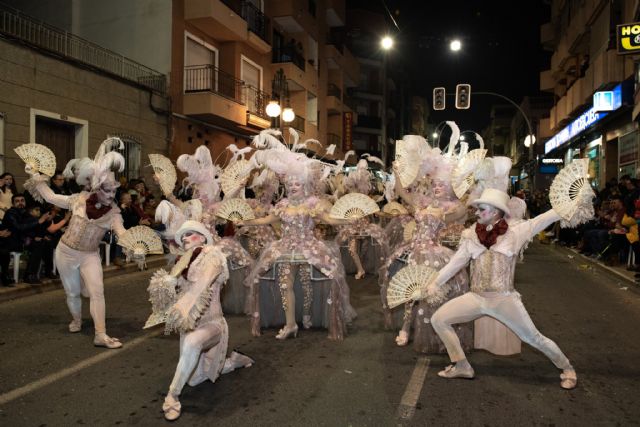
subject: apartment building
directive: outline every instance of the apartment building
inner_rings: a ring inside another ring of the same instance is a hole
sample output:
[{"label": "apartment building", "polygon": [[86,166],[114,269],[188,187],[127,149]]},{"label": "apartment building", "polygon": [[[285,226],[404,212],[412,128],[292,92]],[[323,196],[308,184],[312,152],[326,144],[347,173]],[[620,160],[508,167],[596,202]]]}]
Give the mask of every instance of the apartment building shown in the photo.
[{"label": "apartment building", "polygon": [[336,144],[336,158],[350,148],[350,130],[347,126],[352,112],[344,96],[345,89],[357,85],[359,66],[344,43],[345,1],[284,0],[280,1],[240,0],[174,0],[171,95],[174,118],[172,156],[192,151],[200,144],[209,145],[214,158],[225,159],[224,149],[230,144],[246,144],[251,136],[272,125],[264,109],[269,101],[277,100],[282,108],[292,108],[296,116],[290,123],[280,119],[281,127],[287,137],[289,127],[295,128],[302,139],[317,139],[325,146]]},{"label": "apartment building", "polygon": [[[588,157],[591,161],[590,166],[595,185],[602,187],[605,181],[630,172],[633,176],[638,166],[638,137],[637,124],[632,119],[633,103],[634,64],[630,57],[619,55],[616,50],[616,25],[634,21],[638,16],[638,5],[636,1],[626,0],[552,0],[551,5],[551,20],[540,27],[541,44],[552,53],[550,69],[540,72],[540,89],[554,95],[555,102],[549,113],[549,118],[540,122],[541,132],[551,134],[550,138],[541,141],[544,146],[543,158],[560,159],[565,164],[578,157]],[[604,92],[614,93],[619,102],[604,111],[600,105],[594,105],[594,94]]]},{"label": "apartment building", "polygon": [[[124,174],[128,179],[146,175],[150,183],[151,169],[143,167],[149,153],[167,153],[168,103],[165,96],[166,76],[129,58],[84,39],[64,28],[58,28],[47,23],[46,16],[33,17],[25,13],[25,9],[37,10],[33,2],[26,0],[14,3],[24,9],[17,9],[3,5],[0,9],[0,168],[15,175],[21,183],[26,177],[23,163],[12,150],[23,143],[38,143],[48,146],[56,155],[58,168],[62,170],[70,158],[93,156],[101,142],[109,136],[120,136],[125,142],[126,169]],[[71,23],[69,16],[46,6],[42,12],[56,17],[51,20],[60,24]]]}]

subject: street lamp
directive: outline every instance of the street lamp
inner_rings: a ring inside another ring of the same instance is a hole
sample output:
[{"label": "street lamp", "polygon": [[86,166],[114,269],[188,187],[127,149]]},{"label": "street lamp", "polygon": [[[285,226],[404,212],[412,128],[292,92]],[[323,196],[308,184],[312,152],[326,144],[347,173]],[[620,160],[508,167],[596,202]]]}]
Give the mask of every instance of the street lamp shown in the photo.
[{"label": "street lamp", "polygon": [[456,52],[460,51],[461,49],[461,41],[457,39],[455,39],[451,41],[449,46],[451,51]]},{"label": "street lamp", "polygon": [[381,42],[380,43],[383,50],[390,50],[393,46],[394,42],[392,38],[389,36],[384,36],[381,40]]},{"label": "street lamp", "polygon": [[281,122],[279,119],[282,118],[282,122],[289,123],[295,119],[295,113],[290,106],[288,84],[283,70],[281,67],[275,74],[272,81],[272,99],[266,107],[265,110],[266,114],[272,119],[271,128],[280,128]]},{"label": "street lamp", "polygon": [[531,135],[527,135],[524,139],[524,146],[527,148],[531,147],[536,141],[536,139],[534,135],[530,134]]}]

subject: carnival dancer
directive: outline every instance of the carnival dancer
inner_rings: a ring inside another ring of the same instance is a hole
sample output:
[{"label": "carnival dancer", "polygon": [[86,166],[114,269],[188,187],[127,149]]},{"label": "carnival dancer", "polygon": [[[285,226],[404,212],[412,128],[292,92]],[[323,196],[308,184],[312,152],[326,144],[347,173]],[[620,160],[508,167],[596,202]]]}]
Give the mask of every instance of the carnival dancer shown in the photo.
[{"label": "carnival dancer", "polygon": [[[204,145],[197,148],[193,155],[184,154],[178,157],[176,164],[179,169],[187,174],[186,183],[194,188],[194,195],[192,200],[188,202],[182,202],[170,194],[165,194],[168,200],[183,212],[184,219],[192,219],[202,222],[209,229],[214,240],[226,257],[230,264],[231,276],[227,283],[225,293],[229,298],[223,297],[224,312],[239,314],[244,312],[247,290],[244,286],[245,278],[255,261],[237,240],[231,237],[220,238],[215,230],[216,220],[216,211],[221,203],[219,177],[221,169],[213,163],[209,149]],[[229,194],[224,197],[233,197],[237,194]]]},{"label": "carnival dancer", "polygon": [[[69,224],[54,253],[56,265],[66,294],[67,305],[72,316],[68,331],[75,333],[81,330],[82,317],[81,306],[81,295],[88,295],[90,302],[90,310],[95,330],[94,345],[113,349],[122,347],[122,343],[116,338],[108,336],[106,332],[103,274],[99,250],[99,245],[107,231],[112,231],[118,236],[122,236],[125,232],[120,210],[114,202],[116,191],[119,185],[111,169],[115,166],[120,172],[124,170],[125,159],[120,153],[110,150],[115,148],[124,149],[122,141],[117,138],[109,138],[103,142],[93,160],[85,159],[69,163],[77,166],[77,182],[82,188],[86,186],[91,190],[69,196],[54,193],[47,183],[48,177],[32,171],[28,165],[25,170],[32,176],[25,182],[24,187],[39,201],[44,200],[61,208],[71,211],[72,215]],[[67,177],[71,168],[66,168]]]},{"label": "carnival dancer", "polygon": [[[227,359],[228,335],[228,327],[222,311],[220,300],[221,289],[228,277],[227,261],[219,248],[213,245],[214,240],[210,232],[203,224],[196,221],[188,220],[177,230],[175,237],[184,253],[169,273],[161,269],[152,277],[149,289],[154,310],[152,317],[158,316],[157,323],[164,320],[166,333],[176,331],[180,333],[180,358],[175,373],[162,407],[166,420],[176,420],[181,414],[181,405],[179,397],[185,384],[195,386],[208,379],[214,383],[220,375],[242,367],[248,367],[255,363],[252,359],[234,350]],[[165,313],[156,313],[155,307],[169,307]]]},{"label": "carnival dancer", "polygon": [[[426,296],[434,293],[456,273],[471,263],[471,291],[444,304],[431,318],[431,324],[444,343],[453,364],[437,374],[445,378],[473,378],[475,374],[467,359],[452,325],[471,321],[486,315],[497,319],[509,328],[523,341],[544,353],[561,371],[561,388],[572,389],[577,385],[577,376],[573,367],[556,343],[541,334],[534,325],[522,302],[519,293],[514,290],[514,276],[517,257],[523,247],[538,233],[562,217],[553,209],[532,219],[509,225],[506,220],[510,213],[508,205],[509,197],[504,190],[493,188],[486,188],[478,199],[471,202],[476,208],[477,223],[463,232],[459,248],[450,261],[424,289]],[[587,184],[581,190],[575,202],[579,207],[573,211],[575,216],[586,218],[593,215],[591,200],[593,193]]]},{"label": "carnival dancer", "polygon": [[[245,201],[250,205],[257,219],[268,215],[272,208],[275,197],[278,194],[279,182],[274,172],[268,169],[264,169],[261,173],[255,176],[250,187],[256,195],[256,198],[250,198]],[[262,226],[239,227],[236,233],[236,237],[245,239],[244,245],[251,256],[256,260],[264,248],[277,239],[275,231],[271,225]]]},{"label": "carnival dancer", "polygon": [[254,143],[259,149],[251,159],[256,166],[268,168],[285,179],[286,196],[275,205],[270,214],[262,218],[237,222],[239,226],[281,224],[281,238],[265,248],[247,279],[247,286],[252,287],[252,334],[260,336],[260,277],[275,267],[277,286],[280,291],[287,324],[275,335],[278,340],[298,335],[296,319],[296,301],[294,293],[296,278],[301,283],[304,296],[302,323],[305,329],[312,326],[311,306],[316,292],[311,282],[312,267],[318,269],[330,282],[329,296],[319,305],[328,315],[329,338],[340,340],[344,338],[346,326],[356,315],[349,301],[349,289],[345,279],[344,269],[337,246],[318,239],[314,236],[314,228],[317,220],[333,225],[345,225],[350,221],[331,218],[328,214],[326,203],[312,194],[315,189],[315,182],[325,179],[329,172],[323,164],[300,153],[292,151],[276,138],[280,136],[278,131],[268,130],[254,138]]},{"label": "carnival dancer", "polygon": [[[430,174],[430,195],[425,197],[417,194],[407,194],[402,188],[398,189],[401,197],[411,205],[414,213],[415,229],[411,240],[397,247],[381,270],[382,281],[381,286],[384,301],[388,284],[395,272],[391,267],[393,263],[402,260],[410,265],[422,264],[438,270],[448,263],[454,251],[442,244],[443,235],[457,231],[461,232],[463,228],[459,223],[466,217],[466,209],[453,192],[450,182],[450,175],[453,161],[441,155],[431,157],[432,167]],[[467,292],[469,288],[466,271],[460,271],[447,282],[447,290],[444,300],[439,298],[437,303],[427,300],[422,300],[418,304],[406,303],[402,326],[396,338],[397,346],[407,346],[412,326],[414,330],[414,347],[416,351],[424,353],[439,353],[444,351],[444,347],[429,322],[430,317],[443,302]],[[472,330],[468,327],[463,327],[458,330],[463,337],[464,346],[471,348],[473,337]]]},{"label": "carnival dancer", "polygon": [[[349,253],[356,267],[355,280],[363,278],[366,274],[359,251],[365,238],[369,240],[369,245],[371,249],[368,254],[374,266],[378,266],[380,262],[384,262],[388,255],[388,247],[384,231],[378,224],[372,223],[368,217],[363,217],[348,225],[338,227],[338,232],[336,236],[336,242],[340,245],[347,245]],[[344,180],[344,188],[347,193],[359,193],[368,195],[372,192],[371,175],[368,169],[368,159],[380,160],[370,155],[367,160],[363,159],[358,162],[356,170],[350,173]]]}]

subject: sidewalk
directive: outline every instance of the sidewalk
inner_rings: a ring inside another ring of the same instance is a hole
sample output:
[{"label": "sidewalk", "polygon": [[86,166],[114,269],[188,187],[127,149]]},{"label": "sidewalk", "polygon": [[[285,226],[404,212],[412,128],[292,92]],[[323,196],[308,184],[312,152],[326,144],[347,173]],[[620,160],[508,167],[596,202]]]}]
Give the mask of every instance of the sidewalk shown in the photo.
[{"label": "sidewalk", "polygon": [[[41,284],[35,285],[23,283],[24,282],[17,283],[12,287],[0,286],[0,303],[6,301],[27,296],[46,292],[63,288],[59,279],[45,281]],[[104,279],[125,274],[135,273],[139,271],[136,263],[130,262],[121,267],[113,264],[109,266],[103,266]],[[154,255],[147,258],[147,269],[152,271],[162,267],[167,263],[164,255]]]}]

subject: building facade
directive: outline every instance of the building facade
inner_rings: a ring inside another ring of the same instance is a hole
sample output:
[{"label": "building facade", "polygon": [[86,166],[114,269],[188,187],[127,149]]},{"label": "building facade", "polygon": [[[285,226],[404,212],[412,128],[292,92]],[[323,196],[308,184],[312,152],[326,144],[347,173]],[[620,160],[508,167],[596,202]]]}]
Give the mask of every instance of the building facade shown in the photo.
[{"label": "building facade", "polygon": [[126,169],[124,173],[129,179],[144,176],[151,182],[151,169],[143,167],[149,153],[168,153],[168,104],[165,97],[166,76],[132,60],[25,14],[22,10],[2,6],[0,26],[0,139],[3,171],[14,173],[19,183],[26,177],[23,163],[14,152],[14,148],[25,143],[38,143],[48,146],[56,155],[58,168],[62,170],[70,158],[93,156],[101,142],[109,136],[120,136],[125,142]]},{"label": "building facade", "polygon": [[[541,139],[544,149],[540,159],[560,159],[565,164],[578,157],[588,157],[594,185],[602,187],[606,181],[628,173],[635,176],[638,165],[638,135],[637,124],[632,118],[634,89],[634,62],[630,57],[619,55],[616,49],[616,26],[625,22],[632,22],[638,15],[638,2],[627,0],[604,1],[600,0],[581,0],[565,1],[553,0],[551,4],[551,20],[540,27],[541,44],[552,53],[550,69],[540,72],[540,89],[553,94],[555,101],[549,112],[549,118],[540,122],[541,132],[551,134],[547,140]],[[615,93],[617,101],[615,107],[605,108],[594,103],[594,95],[605,92]]]}]

